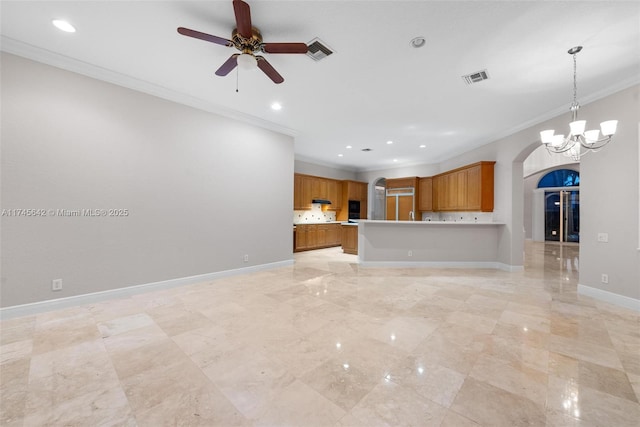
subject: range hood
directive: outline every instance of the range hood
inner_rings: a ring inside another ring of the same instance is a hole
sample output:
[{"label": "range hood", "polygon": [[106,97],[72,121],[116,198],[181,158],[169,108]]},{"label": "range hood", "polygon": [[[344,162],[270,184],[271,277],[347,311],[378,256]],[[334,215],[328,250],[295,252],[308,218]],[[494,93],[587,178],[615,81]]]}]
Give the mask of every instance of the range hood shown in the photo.
[{"label": "range hood", "polygon": [[332,203],[328,200],[324,199],[313,199],[312,201],[312,205],[313,204],[330,205]]}]

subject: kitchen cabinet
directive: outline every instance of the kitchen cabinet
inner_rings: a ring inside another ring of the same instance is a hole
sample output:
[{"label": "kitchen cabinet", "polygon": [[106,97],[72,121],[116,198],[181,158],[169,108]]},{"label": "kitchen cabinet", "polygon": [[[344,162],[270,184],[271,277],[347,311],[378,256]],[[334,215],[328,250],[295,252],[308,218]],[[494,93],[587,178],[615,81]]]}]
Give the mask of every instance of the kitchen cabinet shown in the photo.
[{"label": "kitchen cabinet", "polygon": [[336,223],[331,223],[329,224],[297,224],[295,232],[295,242],[294,251],[300,251],[324,248],[336,246],[340,246],[340,224]]},{"label": "kitchen cabinet", "polygon": [[368,199],[368,184],[364,182],[346,180],[341,182],[343,182],[343,190],[346,194],[346,197],[342,197],[347,200],[353,200],[362,202]]},{"label": "kitchen cabinet", "polygon": [[332,203],[329,209],[339,211],[342,207],[342,185],[341,181],[334,180],[329,178],[328,183],[328,190],[327,197]]},{"label": "kitchen cabinet", "polygon": [[346,221],[349,219],[348,214],[348,200],[360,201],[360,219],[367,219],[368,195],[368,183],[348,180],[342,181],[342,188],[341,209],[337,209],[337,219],[340,221]]},{"label": "kitchen cabinet", "polygon": [[415,217],[415,197],[413,188],[392,188],[386,190],[386,220],[414,221]]},{"label": "kitchen cabinet", "polygon": [[419,195],[418,177],[407,177],[403,178],[386,179],[386,220],[412,221],[417,217],[416,212],[416,206]]},{"label": "kitchen cabinet", "polygon": [[494,185],[494,162],[479,162],[432,177],[432,206],[434,211],[478,211],[489,212],[493,211]]},{"label": "kitchen cabinet", "polygon": [[406,177],[404,178],[398,178],[386,179],[386,189],[409,188],[414,188],[414,189],[418,187],[418,183],[419,177]]},{"label": "kitchen cabinet", "polygon": [[332,179],[307,175],[301,174],[294,174],[294,210],[310,210],[312,207],[311,201],[314,199],[323,199],[331,201],[332,205],[328,205],[323,209],[332,210],[340,210],[342,205],[341,194],[342,186],[341,181]]},{"label": "kitchen cabinet", "polygon": [[358,226],[352,225],[342,225],[341,228],[342,238],[341,240],[343,252],[345,253],[357,255],[358,251]]},{"label": "kitchen cabinet", "polygon": [[433,178],[428,177],[418,179],[418,211],[424,211],[426,212],[433,211]]}]

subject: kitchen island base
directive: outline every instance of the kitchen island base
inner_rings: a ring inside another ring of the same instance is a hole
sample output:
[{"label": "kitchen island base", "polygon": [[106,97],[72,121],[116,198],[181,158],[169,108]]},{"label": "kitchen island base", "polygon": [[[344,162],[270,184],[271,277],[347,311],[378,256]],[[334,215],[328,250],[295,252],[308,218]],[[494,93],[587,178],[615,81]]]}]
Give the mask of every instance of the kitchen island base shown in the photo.
[{"label": "kitchen island base", "polygon": [[500,239],[505,230],[505,224],[496,222],[394,221],[364,220],[358,224],[358,254],[359,264],[364,267],[422,267],[445,268],[487,268],[511,271],[521,271],[523,266],[511,266],[499,260]]}]

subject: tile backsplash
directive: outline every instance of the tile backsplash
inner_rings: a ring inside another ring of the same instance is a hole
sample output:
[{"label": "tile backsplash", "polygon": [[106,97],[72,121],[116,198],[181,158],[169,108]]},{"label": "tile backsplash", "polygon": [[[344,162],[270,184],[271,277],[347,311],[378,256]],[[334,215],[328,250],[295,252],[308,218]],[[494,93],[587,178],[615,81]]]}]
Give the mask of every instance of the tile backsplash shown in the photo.
[{"label": "tile backsplash", "polygon": [[313,204],[311,210],[293,210],[293,224],[316,223],[336,221],[336,211],[323,211],[321,208],[322,205],[317,204]]},{"label": "tile backsplash", "polygon": [[493,212],[422,212],[422,221],[444,221],[485,222],[493,222]]}]

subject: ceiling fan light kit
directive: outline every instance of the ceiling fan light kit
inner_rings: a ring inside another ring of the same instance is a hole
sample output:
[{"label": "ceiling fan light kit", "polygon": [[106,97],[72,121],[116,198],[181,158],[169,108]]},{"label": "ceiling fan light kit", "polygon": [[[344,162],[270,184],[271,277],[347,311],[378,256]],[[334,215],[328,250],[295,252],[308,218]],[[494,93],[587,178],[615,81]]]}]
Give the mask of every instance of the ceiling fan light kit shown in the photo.
[{"label": "ceiling fan light kit", "polygon": [[236,22],[236,27],[231,34],[231,40],[182,27],[177,28],[178,33],[186,36],[237,49],[240,53],[234,54],[214,73],[219,76],[226,76],[237,67],[244,69],[252,69],[259,68],[276,84],[282,83],[284,79],[266,59],[257,53],[280,54],[306,54],[308,50],[306,43],[265,43],[258,28],[252,26],[249,4],[241,0],[233,0],[233,5]]},{"label": "ceiling fan light kit", "polygon": [[577,100],[577,66],[576,55],[582,50],[582,46],[577,46],[567,50],[573,57],[574,70],[573,77],[573,101],[570,108],[572,119],[569,125],[570,129],[568,136],[566,137],[562,134],[555,134],[555,130],[545,130],[540,132],[541,142],[550,153],[557,153],[565,155],[578,162],[582,156],[590,152],[596,152],[610,142],[617,129],[618,120],[611,120],[605,121],[600,124],[600,130],[596,129],[585,131],[586,127],[586,120],[578,120],[578,111],[580,106]]}]

